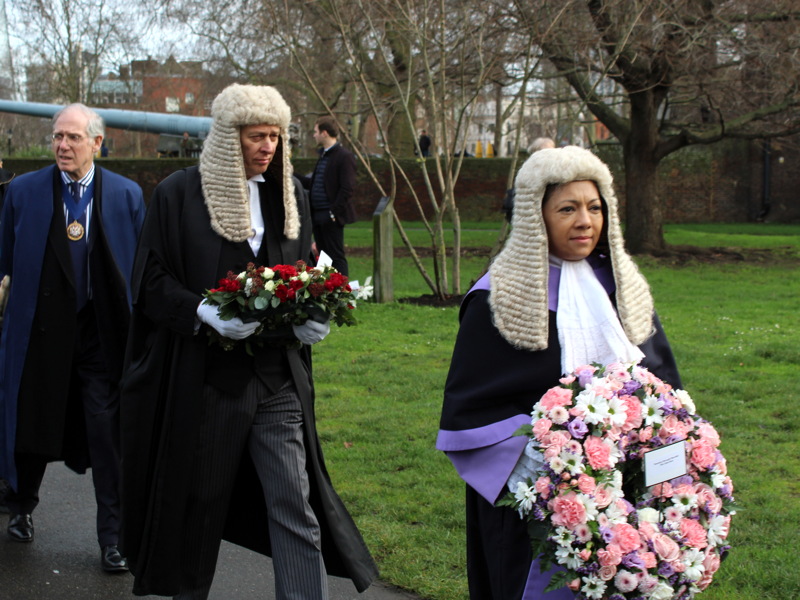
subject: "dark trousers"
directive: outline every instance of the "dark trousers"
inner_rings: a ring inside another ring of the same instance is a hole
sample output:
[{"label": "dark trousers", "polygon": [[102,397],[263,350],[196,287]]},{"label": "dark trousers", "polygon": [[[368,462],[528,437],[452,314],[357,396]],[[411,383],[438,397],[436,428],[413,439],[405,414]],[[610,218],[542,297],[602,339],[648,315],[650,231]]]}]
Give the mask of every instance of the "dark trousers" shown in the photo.
[{"label": "dark trousers", "polygon": [[527,526],[515,511],[508,507],[495,507],[467,485],[466,490],[467,556],[469,593],[471,600],[518,600],[522,598],[531,564],[532,556],[531,545],[527,532]]},{"label": "dark trousers", "polygon": [[[97,506],[97,533],[100,546],[117,545],[120,523],[120,470],[119,395],[116,383],[110,380],[103,351],[101,347],[94,314],[90,303],[78,316],[78,331],[73,359],[71,390],[78,394],[82,402],[91,468]],[[49,457],[25,453],[15,453],[18,481],[17,490],[10,493],[6,500],[11,513],[32,513],[39,502],[39,491]]]},{"label": "dark trousers", "polygon": [[329,211],[315,211],[313,221],[313,234],[317,247],[318,251],[322,250],[331,257],[333,267],[343,275],[349,276],[348,263],[345,255],[344,236],[344,226],[340,225],[330,218]]},{"label": "dark trousers", "polygon": [[262,487],[267,509],[275,579],[275,597],[279,600],[321,600],[328,597],[326,573],[321,552],[321,534],[318,520],[309,503],[310,485],[307,472],[302,408],[294,384],[288,384],[273,394],[257,377],[253,378],[240,398],[226,395],[209,385],[205,385],[202,401],[203,416],[198,447],[193,459],[188,508],[185,518],[181,563],[181,591],[175,598],[182,600],[201,600],[208,598],[234,482],[244,451],[250,454]]}]

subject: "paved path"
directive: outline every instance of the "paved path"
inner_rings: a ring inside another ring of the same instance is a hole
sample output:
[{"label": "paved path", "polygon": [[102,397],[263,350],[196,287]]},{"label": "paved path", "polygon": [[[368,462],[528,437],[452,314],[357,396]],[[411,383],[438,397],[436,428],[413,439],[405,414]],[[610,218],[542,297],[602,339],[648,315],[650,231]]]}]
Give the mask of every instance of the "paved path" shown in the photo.
[{"label": "paved path", "polygon": [[[6,536],[7,514],[0,514],[0,600],[109,600],[138,598],[131,593],[132,577],[129,573],[109,575],[100,570],[94,523],[95,507],[90,474],[80,476],[67,469],[62,463],[49,465],[41,490],[41,501],[34,514],[35,540],[29,544],[14,543]],[[223,542],[210,600],[229,600],[274,599],[271,559],[237,546]],[[419,600],[418,597],[378,582],[359,595],[349,580],[330,577],[330,600]]]}]

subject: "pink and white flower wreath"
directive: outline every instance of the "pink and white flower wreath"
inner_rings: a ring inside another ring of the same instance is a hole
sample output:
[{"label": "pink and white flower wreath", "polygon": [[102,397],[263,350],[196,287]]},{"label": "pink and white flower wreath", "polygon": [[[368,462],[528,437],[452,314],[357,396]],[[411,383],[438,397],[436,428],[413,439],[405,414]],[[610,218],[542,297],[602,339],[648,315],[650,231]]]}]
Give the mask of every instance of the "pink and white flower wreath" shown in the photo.
[{"label": "pink and white flower wreath", "polygon": [[[639,365],[612,364],[605,366],[595,364],[582,367],[560,381],[562,385],[549,389],[533,408],[531,426],[523,429],[545,458],[537,479],[518,483],[516,491],[498,503],[514,507],[528,522],[535,556],[540,555],[543,571],[555,563],[563,567],[551,580],[548,590],[568,585],[579,599],[627,600],[680,600],[692,598],[709,585],[729,547],[727,543],[731,515],[735,514],[731,482],[723,455],[719,452],[720,438],[713,426],[696,414],[694,402],[685,390],[676,390]],[[688,474],[645,489],[641,457],[650,450],[685,439]]]}]

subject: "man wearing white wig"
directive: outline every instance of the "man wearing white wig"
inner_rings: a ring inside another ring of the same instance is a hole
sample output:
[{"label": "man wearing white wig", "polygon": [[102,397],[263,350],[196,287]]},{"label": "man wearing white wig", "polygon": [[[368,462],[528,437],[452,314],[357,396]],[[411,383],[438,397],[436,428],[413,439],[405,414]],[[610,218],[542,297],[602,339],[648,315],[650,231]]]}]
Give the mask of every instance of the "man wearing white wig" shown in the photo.
[{"label": "man wearing white wig", "polygon": [[588,150],[576,147],[538,150],[523,164],[515,180],[516,196],[510,237],[484,277],[466,295],[460,311],[460,327],[446,384],[437,448],[446,452],[466,486],[467,564],[471,600],[568,600],[576,595],[566,587],[544,593],[552,573],[542,574],[532,552],[526,523],[512,508],[495,506],[495,502],[520,481],[534,478],[543,461],[541,454],[527,443],[528,437],[513,435],[523,424],[530,424],[532,407],[550,387],[558,386],[560,376],[588,363],[638,362],[655,374],[680,388],[680,380],[670,347],[654,311],[649,286],[624,248],[611,175],[606,165]]},{"label": "man wearing white wig", "polygon": [[[233,85],[221,92],[212,105],[213,124],[197,166],[176,172],[157,186],[148,209],[134,269],[134,311],[122,393],[123,463],[123,547],[135,578],[133,593],[200,599],[209,596],[221,538],[273,557],[277,599],[327,599],[327,573],[351,578],[357,590],[364,591],[378,571],[353,521],[332,486],[325,467],[315,424],[310,345],[324,339],[330,324],[311,322],[267,334],[254,334],[257,324],[219,318],[217,307],[204,304],[202,294],[230,271],[241,272],[249,261],[259,265],[292,264],[311,255],[311,227],[307,202],[292,174],[288,146],[289,107],[274,87]],[[207,341],[210,329],[229,339],[251,341],[251,355],[240,342],[230,351]]]}]

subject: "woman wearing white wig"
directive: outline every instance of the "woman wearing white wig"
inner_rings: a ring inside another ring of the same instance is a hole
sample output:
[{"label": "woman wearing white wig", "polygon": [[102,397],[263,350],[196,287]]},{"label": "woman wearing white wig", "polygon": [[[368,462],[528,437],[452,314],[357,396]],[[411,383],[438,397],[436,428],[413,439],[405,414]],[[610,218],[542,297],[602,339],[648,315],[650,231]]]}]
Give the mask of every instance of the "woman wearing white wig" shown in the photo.
[{"label": "woman wearing white wig", "polygon": [[589,151],[575,146],[537,151],[522,166],[515,181],[516,194],[511,237],[486,274],[465,297],[460,312],[460,327],[446,385],[437,448],[446,452],[466,484],[467,558],[471,600],[567,600],[575,595],[566,588],[543,593],[552,573],[542,574],[532,552],[526,524],[512,508],[493,506],[515,482],[534,474],[541,455],[527,445],[527,436],[513,436],[520,426],[530,422],[531,406],[566,373],[591,362],[637,361],[658,376],[680,388],[680,381],[672,353],[656,315],[647,283],[624,248],[612,178],[607,166]]}]

